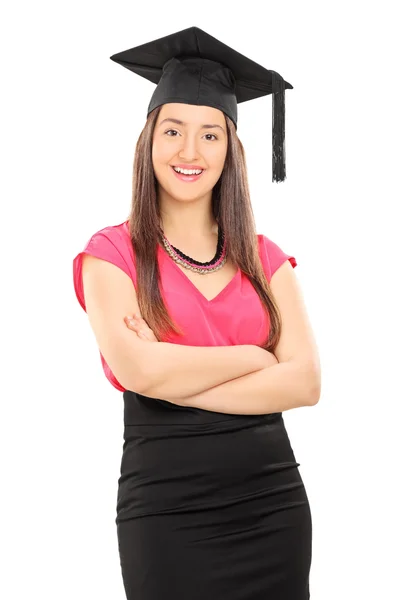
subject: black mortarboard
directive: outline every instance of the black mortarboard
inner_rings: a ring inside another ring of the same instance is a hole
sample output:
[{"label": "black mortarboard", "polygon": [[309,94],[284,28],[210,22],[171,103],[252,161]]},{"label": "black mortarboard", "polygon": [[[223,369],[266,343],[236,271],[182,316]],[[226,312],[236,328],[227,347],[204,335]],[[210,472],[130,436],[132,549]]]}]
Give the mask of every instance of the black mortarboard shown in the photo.
[{"label": "black mortarboard", "polygon": [[243,102],[272,94],[273,111],[272,130],[272,180],[278,182],[286,179],[285,152],[285,89],[293,89],[292,85],[284,80],[277,72],[267,69],[247,58],[197,27],[192,27],[131,49],[115,54],[109,58],[157,85],[148,108],[148,114],[157,107],[166,103],[183,103],[210,106],[221,110],[237,125],[237,103]]}]

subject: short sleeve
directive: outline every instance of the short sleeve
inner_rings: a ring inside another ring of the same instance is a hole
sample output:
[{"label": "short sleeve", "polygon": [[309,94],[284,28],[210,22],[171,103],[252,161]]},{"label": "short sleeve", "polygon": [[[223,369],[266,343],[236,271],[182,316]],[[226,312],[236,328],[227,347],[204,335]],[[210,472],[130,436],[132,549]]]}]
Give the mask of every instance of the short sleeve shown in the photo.
[{"label": "short sleeve", "polygon": [[84,254],[89,254],[93,256],[107,261],[115,265],[124,271],[132,280],[136,288],[136,270],[134,264],[132,247],[129,240],[126,239],[116,227],[109,227],[94,234],[87,243],[82,251],[77,254],[73,260],[73,283],[76,296],[82,308],[86,311],[82,278],[82,260]]},{"label": "short sleeve", "polygon": [[259,235],[260,253],[261,258],[268,282],[270,282],[272,277],[278,268],[288,259],[294,269],[297,265],[297,262],[294,256],[287,254],[273,241],[264,235]]}]

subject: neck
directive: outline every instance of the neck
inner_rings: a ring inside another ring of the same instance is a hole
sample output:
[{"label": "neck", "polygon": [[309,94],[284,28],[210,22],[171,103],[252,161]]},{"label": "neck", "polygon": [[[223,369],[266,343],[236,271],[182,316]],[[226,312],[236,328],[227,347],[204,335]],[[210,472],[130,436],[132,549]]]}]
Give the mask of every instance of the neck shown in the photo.
[{"label": "neck", "polygon": [[167,194],[161,194],[159,198],[161,219],[161,226],[167,239],[172,238],[184,239],[188,238],[193,239],[198,239],[214,235],[218,233],[218,225],[212,212],[211,201],[211,191],[207,196],[196,200],[188,201],[182,201],[176,200]]}]

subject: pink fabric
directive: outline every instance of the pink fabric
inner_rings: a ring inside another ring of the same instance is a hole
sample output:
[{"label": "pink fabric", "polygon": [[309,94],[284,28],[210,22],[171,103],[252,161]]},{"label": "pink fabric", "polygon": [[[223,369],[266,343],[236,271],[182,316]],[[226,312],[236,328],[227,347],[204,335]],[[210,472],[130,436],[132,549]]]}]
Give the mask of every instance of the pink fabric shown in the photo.
[{"label": "pink fabric", "polygon": [[[266,340],[269,329],[269,319],[257,294],[247,277],[239,270],[223,290],[211,301],[207,300],[178,266],[169,256],[163,247],[158,245],[158,259],[161,277],[161,291],[165,304],[173,319],[185,333],[184,337],[173,333],[161,341],[195,346],[260,345]],[[82,255],[86,253],[112,263],[124,271],[131,278],[136,290],[137,282],[133,251],[128,228],[128,221],[104,228],[94,234],[83,249],[73,260],[73,280],[75,292],[80,305],[86,312],[82,280]],[[284,253],[278,245],[262,234],[258,234],[259,252],[266,276],[269,283],[275,271],[288,259],[293,268],[298,264],[293,256]],[[115,388],[121,391],[126,390],[115,378],[100,352],[101,361],[106,377]]]}]

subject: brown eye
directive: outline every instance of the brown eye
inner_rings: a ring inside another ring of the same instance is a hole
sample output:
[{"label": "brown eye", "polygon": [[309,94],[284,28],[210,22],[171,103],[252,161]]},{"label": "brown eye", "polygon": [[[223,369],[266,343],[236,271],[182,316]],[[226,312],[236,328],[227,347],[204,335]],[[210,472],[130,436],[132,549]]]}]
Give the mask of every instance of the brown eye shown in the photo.
[{"label": "brown eye", "polygon": [[177,131],[175,130],[170,130],[172,129],[168,130],[165,133],[171,137],[176,137],[174,136],[179,135]]},{"label": "brown eye", "polygon": [[[213,134],[206,134],[205,136],[207,139],[207,141],[213,141],[217,139],[217,137]],[[209,138],[214,138],[214,140],[212,139]]]}]

